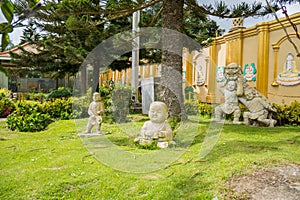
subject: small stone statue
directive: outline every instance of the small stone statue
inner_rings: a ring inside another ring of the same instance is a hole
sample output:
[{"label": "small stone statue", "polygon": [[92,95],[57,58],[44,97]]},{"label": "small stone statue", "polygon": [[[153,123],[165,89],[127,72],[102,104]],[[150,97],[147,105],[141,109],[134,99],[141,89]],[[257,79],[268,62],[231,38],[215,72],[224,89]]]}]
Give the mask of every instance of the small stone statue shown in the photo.
[{"label": "small stone statue", "polygon": [[[266,98],[253,88],[243,81],[243,74],[240,66],[236,63],[231,63],[224,68],[224,75],[225,79],[224,90],[225,103],[220,105],[215,108],[215,116],[214,121],[220,121],[221,117],[224,113],[227,114],[234,114],[234,119],[233,123],[239,124],[239,118],[241,114],[241,111],[238,105],[239,101],[248,108],[249,112],[244,112],[244,124],[250,125],[250,120],[254,121],[254,125],[266,125],[272,127],[276,124],[276,120],[271,119],[271,113],[277,111]],[[286,68],[290,68],[290,66]]]},{"label": "small stone statue", "polygon": [[287,86],[296,85],[300,83],[300,71],[297,70],[296,63],[294,59],[294,55],[292,53],[288,53],[284,67],[283,72],[279,73],[277,77],[277,81],[279,84]]},{"label": "small stone statue", "polygon": [[88,111],[89,116],[87,127],[85,133],[87,134],[91,133],[91,131],[94,125],[96,126],[96,134],[104,134],[104,132],[101,132],[102,115],[104,114],[104,105],[101,101],[101,98],[100,93],[96,92],[93,95],[93,102],[90,103]]},{"label": "small stone statue", "polygon": [[137,138],[135,138],[135,142],[139,142],[139,144],[144,145],[149,145],[153,142],[157,141],[157,146],[161,148],[166,148],[170,142],[172,142],[173,137],[171,128],[167,121],[168,113],[168,109],[165,103],[157,101],[154,102],[150,104],[149,115],[150,120],[145,122],[141,130],[141,132]]},{"label": "small stone statue", "polygon": [[234,81],[229,81],[225,87],[224,90],[220,90],[223,92],[225,99],[225,103],[224,103],[220,105],[215,108],[215,116],[214,121],[220,121],[223,114],[233,114],[234,116],[233,124],[234,123],[239,123],[239,118],[241,114],[241,111],[238,104],[238,100],[236,88],[236,82]]},{"label": "small stone statue", "polygon": [[269,112],[276,112],[276,110],[264,97],[259,95],[254,89],[248,87],[245,90],[244,96],[240,97],[239,96],[239,101],[245,105],[247,107],[250,112],[244,112],[243,116],[245,125],[250,125],[250,120],[248,119],[254,120],[255,124],[253,125],[260,125],[256,123],[261,123],[267,126],[272,127],[276,124],[276,120],[272,119],[270,119],[269,114]]}]

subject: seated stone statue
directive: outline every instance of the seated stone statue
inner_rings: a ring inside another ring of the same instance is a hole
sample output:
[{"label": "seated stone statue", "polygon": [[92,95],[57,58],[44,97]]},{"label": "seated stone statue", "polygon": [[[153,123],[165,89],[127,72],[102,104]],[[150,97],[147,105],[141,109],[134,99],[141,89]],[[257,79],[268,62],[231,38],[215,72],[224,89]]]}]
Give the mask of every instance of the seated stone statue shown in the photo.
[{"label": "seated stone statue", "polygon": [[270,119],[269,116],[269,112],[276,112],[276,109],[265,99],[262,96],[258,95],[256,91],[250,88],[249,88],[245,90],[244,96],[240,97],[239,98],[239,102],[240,101],[248,108],[249,112],[244,112],[243,119],[244,117],[244,124],[249,125],[250,125],[250,119],[254,120],[255,124],[253,125],[260,125],[256,123],[258,122],[263,124],[267,126],[272,127],[276,124],[276,120]]},{"label": "seated stone statue", "polygon": [[172,129],[167,121],[168,115],[168,109],[165,103],[157,101],[151,103],[148,116],[149,115],[150,120],[145,122],[138,137],[135,138],[135,142],[139,142],[139,144],[144,145],[149,145],[153,142],[157,141],[157,146],[162,148],[166,148],[170,142],[172,142],[173,137],[172,133]]},{"label": "seated stone statue", "polygon": [[104,105],[101,101],[101,97],[99,93],[97,92],[96,91],[93,95],[93,102],[90,103],[88,110],[89,117],[88,122],[85,133],[91,133],[93,126],[96,126],[96,134],[102,134],[105,132],[101,132],[102,115],[104,114]]},{"label": "seated stone statue", "polygon": [[282,85],[287,85],[287,86],[291,85],[295,85],[300,83],[300,73],[297,69],[296,67],[296,63],[294,59],[294,55],[292,53],[288,53],[284,67],[282,72],[278,74],[277,78],[277,82]]},{"label": "seated stone statue", "polygon": [[233,124],[234,123],[239,123],[239,118],[241,114],[240,108],[239,108],[238,104],[238,100],[236,88],[236,82],[234,81],[229,81],[225,87],[223,91],[221,90],[222,93],[223,92],[225,98],[225,102],[215,108],[215,116],[214,121],[220,121],[223,114],[233,114],[234,116]]}]

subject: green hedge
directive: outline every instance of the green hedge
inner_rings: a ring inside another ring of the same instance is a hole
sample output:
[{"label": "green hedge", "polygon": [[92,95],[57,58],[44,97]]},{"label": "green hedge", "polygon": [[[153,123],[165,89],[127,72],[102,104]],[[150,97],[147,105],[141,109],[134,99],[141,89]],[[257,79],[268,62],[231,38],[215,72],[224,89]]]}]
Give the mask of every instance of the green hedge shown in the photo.
[{"label": "green hedge", "polygon": [[58,90],[54,90],[50,92],[47,96],[47,100],[52,99],[64,98],[68,98],[72,96],[72,92],[71,89],[62,87],[58,88]]},{"label": "green hedge", "polygon": [[15,111],[11,115],[7,117],[6,123],[8,128],[12,130],[16,130],[26,132],[32,132],[44,130],[49,124],[55,120],[64,120],[73,119],[77,113],[77,111],[72,109],[72,98],[66,99],[57,99],[52,101],[48,101],[43,103],[33,102],[17,102]]},{"label": "green hedge", "polygon": [[295,100],[289,104],[282,105],[274,104],[272,105],[277,109],[277,113],[272,117],[276,120],[277,120],[277,125],[300,125],[300,104],[299,102]]},{"label": "green hedge", "polygon": [[[66,98],[60,99],[55,99],[41,103],[37,102],[16,102],[16,103],[5,97],[1,97],[0,102],[0,117],[7,117],[6,123],[8,128],[12,130],[24,131],[28,131],[32,132],[39,131],[46,129],[49,124],[55,120],[66,120],[75,118],[88,117],[87,112],[89,104],[87,97]],[[290,125],[300,125],[300,103],[297,101],[293,101],[292,103],[284,105],[273,104],[277,111],[273,116],[273,119],[277,120],[277,126]],[[130,88],[116,88],[112,96],[113,112],[114,120],[119,123],[126,121],[126,117],[129,111],[131,92]],[[195,101],[193,102],[185,103],[185,107],[187,114],[212,116],[213,111],[213,105]],[[247,109],[241,107],[242,113]],[[105,121],[109,121],[107,118]]]}]

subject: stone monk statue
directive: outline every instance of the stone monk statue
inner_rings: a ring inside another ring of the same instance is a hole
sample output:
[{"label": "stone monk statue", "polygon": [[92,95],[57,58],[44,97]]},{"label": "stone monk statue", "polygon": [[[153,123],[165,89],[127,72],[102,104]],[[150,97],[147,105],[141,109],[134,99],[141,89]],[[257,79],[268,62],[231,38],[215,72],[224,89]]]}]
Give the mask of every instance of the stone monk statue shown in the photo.
[{"label": "stone monk statue", "polygon": [[156,101],[151,103],[148,116],[149,115],[150,120],[145,122],[138,137],[135,138],[135,142],[139,142],[139,144],[144,145],[149,145],[153,142],[157,141],[157,146],[162,148],[166,148],[170,142],[172,142],[173,137],[172,133],[172,129],[167,121],[168,115],[168,109],[166,104],[162,102]]},{"label": "stone monk statue", "polygon": [[102,101],[101,103],[101,98],[100,93],[96,92],[94,93],[93,94],[93,102],[90,103],[88,110],[89,117],[88,122],[85,133],[87,133],[85,134],[91,133],[93,126],[96,126],[96,134],[102,134],[105,132],[101,132],[102,115],[104,114],[104,105]]}]

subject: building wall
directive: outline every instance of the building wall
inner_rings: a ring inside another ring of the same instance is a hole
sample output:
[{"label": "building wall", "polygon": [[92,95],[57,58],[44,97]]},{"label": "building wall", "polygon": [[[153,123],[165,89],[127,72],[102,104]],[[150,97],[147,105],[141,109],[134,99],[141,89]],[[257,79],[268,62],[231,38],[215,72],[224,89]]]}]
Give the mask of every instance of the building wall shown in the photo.
[{"label": "building wall", "polygon": [[2,72],[0,72],[0,88],[8,88],[8,77]]},{"label": "building wall", "polygon": [[[292,101],[296,100],[300,101],[300,82],[296,84],[296,82],[286,85],[279,84],[276,80],[278,75],[283,72],[283,71],[288,53],[291,52],[294,56],[295,65],[300,81],[300,57],[297,57],[297,53],[295,49],[288,39],[281,25],[275,20],[271,20],[273,21],[260,23],[255,26],[248,28],[236,30],[225,34],[222,36],[215,38],[215,42],[209,47],[210,51],[209,57],[213,61],[209,63],[208,69],[209,68],[224,66],[232,62],[235,62],[239,64],[243,70],[247,64],[249,65],[253,64],[257,68],[256,81],[247,81],[248,84],[256,89],[270,100],[270,102],[281,104],[282,103],[289,103]],[[283,18],[282,17],[281,22],[285,26],[289,36],[299,49],[300,51],[300,39],[296,37],[296,33],[287,19]],[[296,25],[298,30],[300,30],[300,13],[290,16],[291,21]],[[209,87],[208,93],[217,95],[216,87]],[[208,81],[211,83],[215,81],[216,77],[211,74]]]},{"label": "building wall", "polygon": [[[216,75],[219,67],[223,67],[233,62],[239,63],[243,71],[250,66],[256,68],[256,73],[252,80],[248,79],[247,83],[268,98],[270,102],[279,104],[286,103],[296,100],[300,101],[300,57],[297,57],[297,52],[289,40],[280,24],[275,20],[259,23],[253,27],[237,29],[215,38],[211,46],[205,48],[200,51],[196,51],[190,52],[184,48],[183,53],[183,90],[187,87],[194,87],[195,97],[203,102],[213,103],[222,101],[221,94],[217,91],[222,82],[217,82]],[[299,78],[299,83],[292,85],[283,85],[278,83],[277,76],[283,72],[287,55],[291,52],[294,56],[295,66],[298,72]],[[100,76],[101,82],[105,82],[111,78],[116,82],[120,76],[124,78],[121,79],[125,85],[130,85],[131,79],[131,69],[127,69],[120,72],[114,72],[108,71]],[[151,76],[156,77],[160,77],[160,65],[150,65],[144,65],[139,67],[139,75],[140,79],[147,78]],[[289,36],[300,51],[300,41],[290,23],[286,18],[279,19],[286,29]],[[300,31],[300,13],[289,16],[290,18]]]}]

